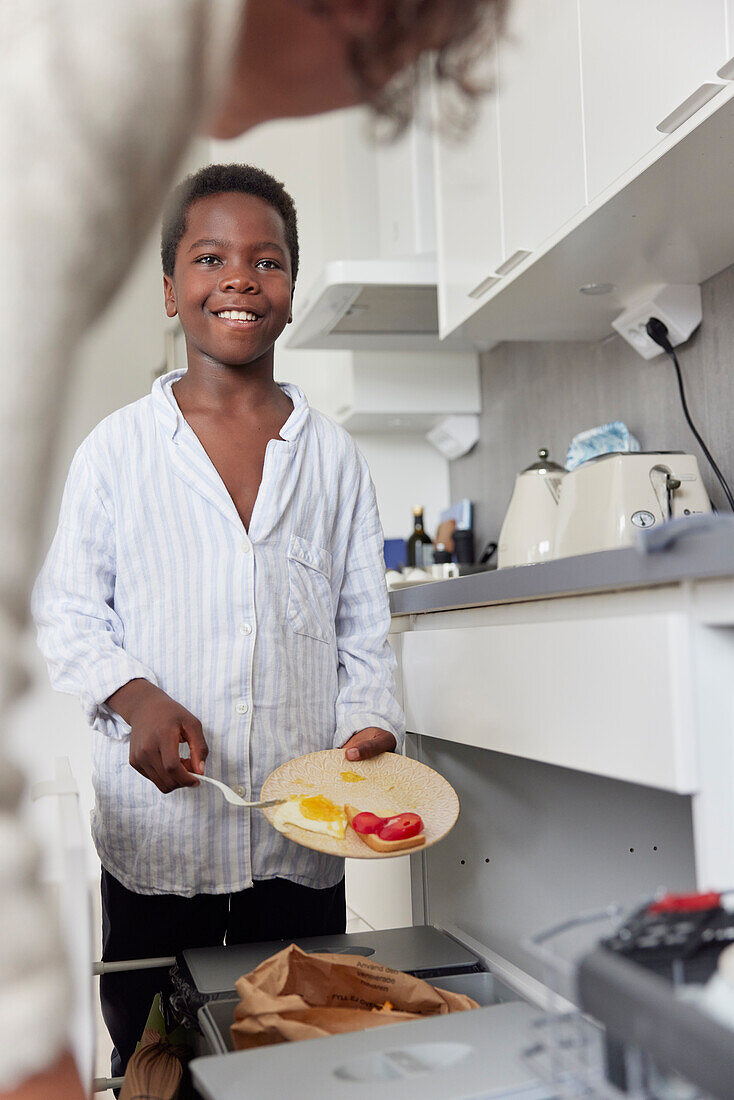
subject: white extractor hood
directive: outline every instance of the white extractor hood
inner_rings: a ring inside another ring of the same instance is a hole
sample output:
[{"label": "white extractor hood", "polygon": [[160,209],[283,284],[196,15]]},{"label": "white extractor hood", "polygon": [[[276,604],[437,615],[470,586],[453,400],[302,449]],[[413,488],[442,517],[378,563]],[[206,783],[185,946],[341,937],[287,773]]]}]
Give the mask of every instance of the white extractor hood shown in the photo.
[{"label": "white extractor hood", "polygon": [[298,305],[287,346],[294,348],[349,350],[429,351],[444,350],[474,350],[474,346],[460,330],[441,342],[438,335],[437,272],[435,257],[424,256],[411,259],[344,260],[328,263],[305,300]]}]

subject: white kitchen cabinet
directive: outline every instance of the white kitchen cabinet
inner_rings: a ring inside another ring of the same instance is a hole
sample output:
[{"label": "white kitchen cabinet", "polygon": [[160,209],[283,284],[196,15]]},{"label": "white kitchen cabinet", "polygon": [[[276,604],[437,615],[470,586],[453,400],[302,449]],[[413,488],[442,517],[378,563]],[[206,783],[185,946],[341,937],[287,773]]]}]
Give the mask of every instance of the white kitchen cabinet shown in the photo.
[{"label": "white kitchen cabinet", "polygon": [[542,598],[519,599],[517,590],[509,601],[452,609],[460,600],[456,587],[449,605],[418,613],[403,610],[392,617],[392,640],[398,659],[407,729],[436,743],[465,746],[614,780],[640,788],[653,789],[691,798],[697,888],[705,889],[730,880],[734,849],[734,752],[731,730],[734,696],[731,672],[734,661],[734,576],[709,577],[703,574],[649,587]]},{"label": "white kitchen cabinet", "polygon": [[504,233],[503,270],[520,261],[582,209],[586,202],[578,5],[577,0],[513,0],[506,34],[499,46],[499,114]]},{"label": "white kitchen cabinet", "polygon": [[621,780],[688,794],[697,787],[693,757],[692,668],[689,622],[683,613],[600,614],[561,621],[546,621],[542,608],[534,620],[494,623],[492,610],[486,613],[487,626],[472,618],[470,628],[415,629],[402,636],[402,674],[407,730]]},{"label": "white kitchen cabinet", "polygon": [[[501,206],[498,100],[496,94],[482,98],[476,124],[464,142],[439,132],[434,135],[434,154],[438,275],[439,332],[442,338],[452,332],[477,309],[485,292],[499,280],[492,275],[504,258]],[[491,77],[496,76],[496,54],[488,62]]]},{"label": "white kitchen cabinet", "polygon": [[435,255],[436,247],[433,162],[431,140],[428,128],[415,119],[397,141],[377,143],[375,148],[377,192],[379,247],[376,253],[380,258],[393,260]]},{"label": "white kitchen cabinet", "polygon": [[588,195],[590,201],[652,149],[666,135],[655,128],[706,83],[717,85],[716,71],[727,58],[726,12],[727,0],[618,0],[611,5],[607,0],[579,0]]},{"label": "white kitchen cabinet", "polygon": [[479,309],[486,294],[543,241],[577,213],[586,202],[577,0],[562,0],[551,6],[544,0],[514,0],[508,32],[496,50],[491,71],[484,75],[496,80],[496,91],[482,101],[477,126],[463,144],[438,136],[434,146],[436,180],[440,334],[451,333]]}]

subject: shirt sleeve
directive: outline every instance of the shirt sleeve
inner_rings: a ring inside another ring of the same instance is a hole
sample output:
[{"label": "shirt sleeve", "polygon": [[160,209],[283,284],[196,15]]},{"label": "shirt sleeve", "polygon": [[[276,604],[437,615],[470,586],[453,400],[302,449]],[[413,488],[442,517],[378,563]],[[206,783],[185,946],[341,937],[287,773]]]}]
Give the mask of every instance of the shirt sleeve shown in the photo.
[{"label": "shirt sleeve", "polygon": [[336,632],[339,661],[339,690],[336,707],[337,721],[334,747],[342,747],[356,731],[372,726],[388,729],[396,738],[398,751],[402,750],[405,728],[403,712],[396,696],[395,677],[396,659],[388,639],[390,620],[389,601],[385,578],[383,536],[372,482],[364,459],[359,454],[359,492],[350,529],[343,577],[336,615]]},{"label": "shirt sleeve", "polygon": [[[103,490],[87,454],[88,440],[77,453],[72,463],[63,496],[58,528],[32,595],[32,612],[37,625],[39,646],[46,660],[52,685],[55,690],[78,696],[90,725],[106,733],[110,730],[104,719],[111,713],[104,703],[113,692],[134,678],[144,678],[158,685],[153,671],[125,650],[123,625],[114,608],[116,562],[114,526],[103,497]],[[125,735],[130,728],[117,719]]]}]

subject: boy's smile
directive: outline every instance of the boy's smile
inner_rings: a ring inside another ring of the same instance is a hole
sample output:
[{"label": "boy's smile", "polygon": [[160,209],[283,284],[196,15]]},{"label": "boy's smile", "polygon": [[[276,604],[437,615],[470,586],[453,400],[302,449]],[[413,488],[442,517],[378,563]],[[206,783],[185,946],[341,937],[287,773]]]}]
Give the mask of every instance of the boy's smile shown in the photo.
[{"label": "boy's smile", "polygon": [[187,210],[186,231],[178,244],[173,277],[164,276],[165,303],[168,316],[179,316],[186,338],[189,362],[203,359],[231,367],[253,363],[273,354],[273,344],[291,318],[292,285],[290,256],[281,214],[263,199],[241,192],[227,192],[197,199]]}]

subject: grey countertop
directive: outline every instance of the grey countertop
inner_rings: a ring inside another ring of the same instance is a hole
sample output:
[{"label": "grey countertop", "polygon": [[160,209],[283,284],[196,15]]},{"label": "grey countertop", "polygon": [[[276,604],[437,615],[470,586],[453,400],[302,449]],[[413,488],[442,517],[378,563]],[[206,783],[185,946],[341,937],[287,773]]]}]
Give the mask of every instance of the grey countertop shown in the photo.
[{"label": "grey countertop", "polygon": [[393,616],[587,593],[639,588],[707,578],[734,576],[734,516],[722,515],[707,517],[702,521],[676,520],[657,530],[640,532],[639,546],[555,560],[538,564],[483,572],[457,578],[418,585],[393,592],[390,598]]}]

